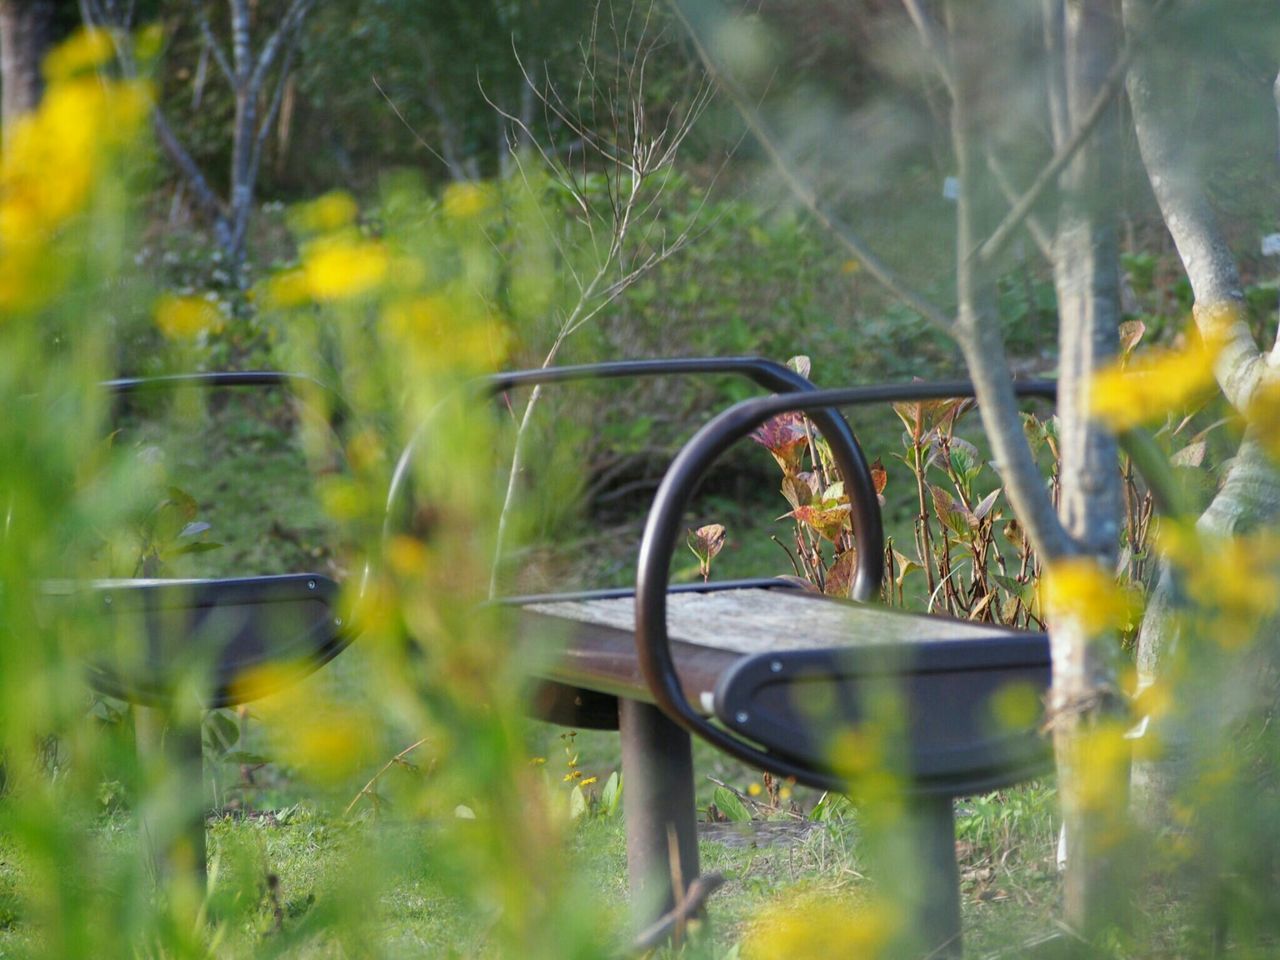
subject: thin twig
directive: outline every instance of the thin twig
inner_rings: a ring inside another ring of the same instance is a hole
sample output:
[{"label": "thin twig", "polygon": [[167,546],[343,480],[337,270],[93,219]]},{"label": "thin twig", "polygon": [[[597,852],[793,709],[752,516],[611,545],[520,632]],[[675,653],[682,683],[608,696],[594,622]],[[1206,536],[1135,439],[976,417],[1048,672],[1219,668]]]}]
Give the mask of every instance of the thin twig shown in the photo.
[{"label": "thin twig", "polygon": [[950,60],[945,41],[941,36],[937,25],[919,0],[902,0],[903,6],[919,33],[922,44],[931,57],[942,81],[950,94],[954,97],[954,88]]},{"label": "thin twig", "polygon": [[409,753],[426,743],[429,738],[422,738],[402,750],[384,764],[370,779],[345,808],[343,815],[348,817],[359,801],[370,794],[377,783],[392,767],[400,764]]},{"label": "thin twig", "polygon": [[451,167],[448,161],[417,132],[408,121],[394,101],[381,85],[376,75],[371,75],[370,79],[375,88],[399,120],[421,146],[425,148],[429,153],[447,167]]}]

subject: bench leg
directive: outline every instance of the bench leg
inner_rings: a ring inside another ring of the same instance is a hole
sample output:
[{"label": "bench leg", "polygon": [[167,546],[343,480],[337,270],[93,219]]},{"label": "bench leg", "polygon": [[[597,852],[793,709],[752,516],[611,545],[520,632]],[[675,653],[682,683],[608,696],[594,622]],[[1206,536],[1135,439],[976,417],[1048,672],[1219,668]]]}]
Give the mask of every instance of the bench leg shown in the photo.
[{"label": "bench leg", "polygon": [[953,798],[947,797],[917,797],[908,802],[907,815],[921,873],[917,879],[919,893],[915,900],[918,911],[917,922],[922,944],[930,951],[928,957],[949,960],[962,956],[960,897],[960,880],[956,858]]},{"label": "bench leg", "polygon": [[151,812],[143,812],[140,824],[143,843],[151,862],[157,884],[162,889],[184,874],[202,897],[205,891],[207,871],[206,828],[203,770],[202,714],[196,711],[193,716],[177,715],[167,710],[136,707],[134,713],[137,747],[145,777],[155,776],[155,767],[161,765],[177,795],[154,798],[150,802]]},{"label": "bench leg", "polygon": [[691,736],[651,704],[619,699],[619,709],[627,851],[633,915],[637,930],[646,928],[674,908],[676,894],[673,881],[682,893],[699,874]]}]

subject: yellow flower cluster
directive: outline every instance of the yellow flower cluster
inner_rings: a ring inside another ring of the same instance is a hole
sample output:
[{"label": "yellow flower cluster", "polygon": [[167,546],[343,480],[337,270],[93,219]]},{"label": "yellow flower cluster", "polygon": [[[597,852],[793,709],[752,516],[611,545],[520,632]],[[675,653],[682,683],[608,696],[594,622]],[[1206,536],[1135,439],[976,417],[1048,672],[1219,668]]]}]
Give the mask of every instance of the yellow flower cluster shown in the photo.
[{"label": "yellow flower cluster", "polygon": [[489,185],[480,182],[466,181],[453,183],[445,188],[442,199],[442,209],[447,218],[457,221],[470,220],[481,216],[495,208],[497,199],[493,188]]},{"label": "yellow flower cluster", "polygon": [[797,960],[809,957],[845,957],[871,960],[884,954],[903,929],[902,910],[895,904],[883,901],[855,904],[827,894],[788,895],[765,908],[751,925],[742,943],[742,956],[747,960]]},{"label": "yellow flower cluster", "polygon": [[59,264],[50,247],[67,224],[87,208],[113,157],[137,139],[151,107],[151,93],[146,83],[110,81],[92,72],[111,56],[111,43],[103,34],[82,31],[50,54],[44,66],[49,85],[38,109],[16,122],[0,160],[0,314],[36,308],[53,296]]},{"label": "yellow flower cluster", "polygon": [[1089,404],[1091,413],[1116,431],[1128,430],[1172,412],[1180,410],[1210,394],[1214,386],[1214,365],[1221,348],[1220,340],[1189,337],[1187,345],[1180,349],[1151,350],[1127,362],[1121,361],[1095,373],[1090,387]]},{"label": "yellow flower cluster", "polygon": [[1123,725],[1116,723],[1104,723],[1085,731],[1073,744],[1073,757],[1077,775],[1074,787],[1076,802],[1083,811],[1094,814],[1104,814],[1114,809],[1117,797],[1122,796],[1128,780],[1133,741],[1126,739]]},{"label": "yellow flower cluster", "polygon": [[354,224],[358,214],[358,207],[354,198],[344,191],[332,191],[310,202],[299,205],[291,210],[289,218],[290,227],[301,234],[314,234],[331,233]]},{"label": "yellow flower cluster", "polygon": [[49,82],[58,82],[74,78],[80,75],[93,73],[109,64],[114,55],[114,47],[110,36],[106,30],[86,29],[79,31],[48,54],[43,65],[43,73]]},{"label": "yellow flower cluster", "polygon": [[390,267],[390,256],[382,243],[364,238],[353,231],[342,231],[315,239],[303,248],[301,265],[271,278],[267,290],[267,302],[274,306],[284,308],[296,307],[310,302],[331,303],[358,298],[375,291],[386,280]]},{"label": "yellow flower cluster", "polygon": [[412,356],[416,367],[426,372],[460,368],[472,373],[495,368],[506,355],[508,337],[506,327],[474,303],[474,297],[464,292],[443,292],[392,301],[383,312],[384,331],[390,341],[403,346]]},{"label": "yellow flower cluster", "polygon": [[186,340],[193,339],[203,333],[215,333],[222,329],[224,322],[223,314],[217,305],[199,297],[189,296],[165,295],[158,302],[155,309],[155,324],[165,336],[173,340]]},{"label": "yellow flower cluster", "polygon": [[1128,626],[1137,614],[1137,603],[1131,593],[1120,586],[1114,577],[1095,561],[1085,557],[1072,557],[1056,561],[1046,567],[1042,581],[1042,597],[1046,612],[1051,620],[1074,618],[1088,636]]},{"label": "yellow flower cluster", "polygon": [[1273,459],[1280,460],[1280,380],[1267,379],[1254,392],[1245,411],[1245,415],[1257,439]]},{"label": "yellow flower cluster", "polygon": [[1180,570],[1188,594],[1212,620],[1207,629],[1216,642],[1229,649],[1239,649],[1251,640],[1258,625],[1280,610],[1280,536],[1265,530],[1237,537],[1209,537],[1185,526],[1165,525],[1157,540],[1157,550]]},{"label": "yellow flower cluster", "polygon": [[311,779],[324,783],[337,783],[374,760],[368,732],[374,721],[365,712],[343,703],[316,703],[314,691],[308,692],[305,684],[298,684],[299,668],[275,663],[248,672],[237,680],[233,691],[238,698],[255,701],[254,714],[262,720],[272,744],[273,753]]}]

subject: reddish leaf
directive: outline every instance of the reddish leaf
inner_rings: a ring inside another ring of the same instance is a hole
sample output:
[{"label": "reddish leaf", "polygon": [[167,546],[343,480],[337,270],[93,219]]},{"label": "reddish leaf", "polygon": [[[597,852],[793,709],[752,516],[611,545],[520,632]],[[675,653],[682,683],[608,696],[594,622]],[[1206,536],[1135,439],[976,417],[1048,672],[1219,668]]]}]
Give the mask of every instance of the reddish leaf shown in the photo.
[{"label": "reddish leaf", "polygon": [[857,549],[851,548],[838,556],[826,575],[823,592],[827,595],[848,598],[851,593],[855,571],[857,566]]},{"label": "reddish leaf", "polygon": [[930,488],[939,520],[956,534],[967,537],[979,524],[978,518],[961,503],[953,498],[944,488],[932,484]]},{"label": "reddish leaf", "polygon": [[699,561],[699,571],[704,580],[709,577],[711,563],[722,549],[726,538],[726,532],[724,526],[720,524],[709,524],[688,532],[687,544]]},{"label": "reddish leaf", "polygon": [[803,454],[803,445],[807,444],[808,436],[803,415],[796,413],[785,413],[773,418],[751,433],[751,439],[768,449],[785,473],[789,475],[798,472]]},{"label": "reddish leaf", "polygon": [[956,510],[956,504],[950,493],[940,486],[932,485],[930,487],[935,510],[939,518],[944,524],[948,524],[951,516]]},{"label": "reddish leaf", "polygon": [[887,484],[887,472],[882,462],[881,458],[877,457],[870,466],[870,471],[875,491],[877,495],[882,494]]}]

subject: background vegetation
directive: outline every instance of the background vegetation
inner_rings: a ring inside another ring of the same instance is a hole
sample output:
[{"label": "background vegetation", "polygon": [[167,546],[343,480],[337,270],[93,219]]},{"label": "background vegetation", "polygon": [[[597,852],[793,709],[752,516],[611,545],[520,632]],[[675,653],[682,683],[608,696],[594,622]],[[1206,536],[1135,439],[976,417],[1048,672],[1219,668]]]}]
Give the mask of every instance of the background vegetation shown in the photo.
[{"label": "background vegetation", "polygon": [[[100,3],[0,3],[5,107],[0,202],[0,509],[0,722],[7,793],[0,802],[0,953],[39,956],[614,956],[628,949],[619,765],[613,736],[539,726],[523,718],[529,660],[498,611],[474,612],[488,594],[629,583],[642,513],[671,455],[708,413],[752,392],[733,380],[590,384],[505,399],[499,413],[458,399],[475,376],[498,369],[632,357],[726,354],[805,358],[822,386],[964,375],[960,348],[882,288],[782,181],[674,10],[641,2],[412,3],[393,0]],[[711,56],[746,82],[754,108],[781,132],[788,162],[917,289],[953,312],[951,248],[932,241],[956,221],[946,92],[921,59],[907,4],[768,1],[718,21]],[[1126,882],[1140,907],[1126,931],[1093,948],[1138,957],[1274,951],[1274,664],[1266,648],[1275,605],[1248,598],[1191,626],[1179,669],[1199,678],[1173,715],[1187,728],[1241,688],[1248,692],[1191,751],[1198,772],[1151,835],[1162,841]],[[295,688],[238,710],[162,720],[202,731],[204,786],[146,745],[154,717],[88,691],[80,663],[121,641],[97,618],[40,601],[48,581],[120,576],[230,576],[303,570],[361,586],[348,598],[366,629],[354,648]],[[705,867],[727,875],[704,933],[671,952],[726,957],[878,956],[898,922],[875,898],[853,806],[744,769],[706,751],[697,753]],[[952,406],[873,411],[853,422],[864,448],[881,461],[893,604],[1040,627],[1039,567],[976,417]],[[1240,267],[1242,320],[1263,344],[1274,338],[1278,283],[1258,238],[1275,227],[1274,10],[1245,0],[1182,10],[1178,49],[1209,194]],[[1055,928],[1060,895],[1055,784],[1048,780],[957,805],[969,950],[1021,957]],[[712,563],[715,576],[798,574],[837,582],[842,535],[823,536],[821,518],[784,499],[778,465],[760,444],[742,444],[711,475],[688,523],[723,523],[728,539]],[[1124,360],[1187,344],[1192,295],[1130,133],[1118,135]],[[1030,230],[998,264],[995,313],[1016,374],[1055,376],[1060,352],[1054,277]],[[1209,503],[1237,452],[1244,420],[1207,394],[1156,417],[1160,443],[1191,503]],[[113,405],[98,384],[115,376],[232,369],[296,370],[339,389],[351,411],[317,391],[180,393]],[[1150,498],[1129,467],[1119,575],[1139,604],[1120,619],[1122,683],[1131,692],[1138,613],[1157,576]],[[1265,537],[1225,555],[1187,546],[1180,562],[1266,583],[1276,557]],[[1024,424],[1046,482],[1057,492],[1058,420],[1033,405]],[[386,530],[383,499],[397,456],[413,440],[411,502]],[[192,875],[182,827],[209,814],[210,893]],[[1009,183],[1028,182],[1043,162],[1046,145],[1010,150]],[[1032,55],[1012,48],[994,71],[1015,85]],[[1107,780],[1101,793],[1123,807],[1125,789]],[[1191,577],[1191,597],[1223,588]],[[692,552],[674,577],[699,577]]]}]

